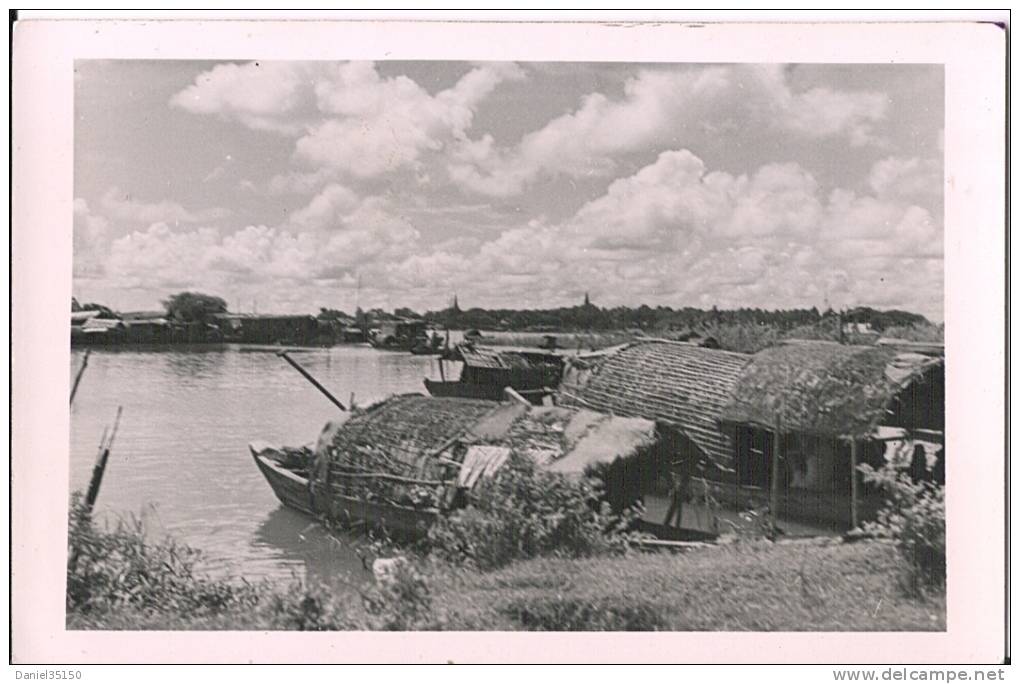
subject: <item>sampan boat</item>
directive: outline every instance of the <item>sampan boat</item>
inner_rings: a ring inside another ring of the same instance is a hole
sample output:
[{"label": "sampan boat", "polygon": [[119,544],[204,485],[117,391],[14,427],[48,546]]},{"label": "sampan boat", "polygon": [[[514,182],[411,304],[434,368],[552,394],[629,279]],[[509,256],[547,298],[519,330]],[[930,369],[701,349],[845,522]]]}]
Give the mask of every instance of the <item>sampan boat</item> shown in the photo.
[{"label": "sampan boat", "polygon": [[383,531],[392,536],[405,537],[418,537],[423,535],[439,515],[439,507],[418,508],[385,501],[374,501],[364,496],[352,496],[339,491],[335,485],[330,487],[333,491],[327,491],[322,487],[314,487],[309,479],[309,470],[296,465],[290,450],[280,449],[267,445],[254,443],[249,445],[249,449],[259,469],[280,501],[286,506],[316,517],[326,517],[352,529],[363,528],[374,531]]},{"label": "sampan boat", "polygon": [[315,447],[279,448],[256,442],[248,447],[261,472],[282,504],[315,517],[324,517],[359,531],[381,531],[392,537],[413,538],[423,536],[438,518],[469,503],[477,484],[496,475],[514,454],[528,458],[546,470],[570,476],[590,475],[597,469],[607,478],[607,496],[615,511],[632,501],[637,474],[651,475],[666,464],[671,453],[660,440],[654,423],[643,419],[612,416],[582,409],[553,406],[534,406],[523,400],[500,403],[475,399],[431,397],[415,394],[395,396],[368,408],[349,413],[325,428]]}]

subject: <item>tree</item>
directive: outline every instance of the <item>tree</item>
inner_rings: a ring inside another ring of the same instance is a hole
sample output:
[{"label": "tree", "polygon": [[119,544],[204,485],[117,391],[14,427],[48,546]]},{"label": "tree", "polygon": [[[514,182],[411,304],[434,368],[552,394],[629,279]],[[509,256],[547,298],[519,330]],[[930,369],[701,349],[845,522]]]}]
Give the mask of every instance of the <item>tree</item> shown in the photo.
[{"label": "tree", "polygon": [[420,318],[420,315],[412,309],[405,307],[399,307],[394,310],[394,315],[398,318],[406,318],[415,319]]},{"label": "tree", "polygon": [[183,292],[171,296],[162,302],[169,318],[190,322],[203,322],[214,313],[225,313],[227,309],[225,300],[219,297],[193,292]]},{"label": "tree", "polygon": [[119,315],[109,307],[98,303],[93,303],[88,303],[80,304],[80,311],[98,311],[100,312],[97,318],[108,319],[120,319]]},{"label": "tree", "polygon": [[335,309],[324,307],[320,307],[320,312],[317,317],[321,320],[330,320],[347,319],[351,317],[348,314],[342,310]]}]

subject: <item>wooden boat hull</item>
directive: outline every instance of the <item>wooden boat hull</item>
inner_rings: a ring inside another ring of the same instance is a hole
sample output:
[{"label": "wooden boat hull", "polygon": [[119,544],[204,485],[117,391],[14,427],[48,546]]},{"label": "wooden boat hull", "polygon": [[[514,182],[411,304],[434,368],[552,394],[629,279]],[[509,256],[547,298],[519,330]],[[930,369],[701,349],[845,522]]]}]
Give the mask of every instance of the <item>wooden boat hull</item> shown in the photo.
[{"label": "wooden boat hull", "polygon": [[259,469],[282,504],[315,517],[324,516],[349,528],[384,533],[391,537],[406,538],[419,538],[425,535],[440,513],[434,509],[417,509],[351,497],[336,493],[315,493],[309,486],[308,479],[278,464],[267,454],[270,450],[249,445],[249,449]]},{"label": "wooden boat hull", "polygon": [[505,398],[504,387],[493,384],[476,384],[457,381],[440,381],[425,379],[424,383],[429,394],[436,397],[449,397],[492,400],[499,401]]}]

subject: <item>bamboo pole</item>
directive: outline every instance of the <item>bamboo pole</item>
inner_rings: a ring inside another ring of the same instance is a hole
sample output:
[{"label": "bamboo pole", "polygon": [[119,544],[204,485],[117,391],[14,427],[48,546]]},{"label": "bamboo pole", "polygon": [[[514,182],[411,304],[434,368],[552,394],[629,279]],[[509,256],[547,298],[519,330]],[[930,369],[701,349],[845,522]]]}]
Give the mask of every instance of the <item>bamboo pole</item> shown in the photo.
[{"label": "bamboo pole", "polygon": [[346,407],[337,399],[306,370],[303,367],[290,357],[287,351],[277,352],[277,356],[281,357],[286,361],[300,373],[333,403],[342,411],[347,411]]},{"label": "bamboo pole", "polygon": [[851,517],[851,528],[856,529],[858,525],[858,478],[857,474],[858,454],[858,440],[852,437],[850,445],[851,483],[851,505],[850,509]]},{"label": "bamboo pole", "polygon": [[81,366],[76,374],[76,376],[70,394],[70,404],[73,404],[74,399],[83,374],[87,366],[91,351],[90,349],[85,352]]},{"label": "bamboo pole", "polygon": [[509,386],[504,388],[505,395],[510,399],[517,402],[525,405],[530,406],[530,402],[526,399],[519,393],[511,387]]},{"label": "bamboo pole", "polygon": [[[386,480],[408,484],[415,484],[425,486],[435,486],[444,484],[443,482],[432,480],[424,480],[393,475],[386,473],[358,473],[354,472],[338,473],[334,471],[332,474],[339,478],[366,479],[375,479]],[[333,486],[338,486],[339,483],[332,482]]]},{"label": "bamboo pole", "polygon": [[122,412],[122,407],[118,407],[114,425],[108,436],[106,431],[104,431],[99,450],[90,481],[85,502],[86,509],[91,512],[98,496],[112,446],[115,438]]}]

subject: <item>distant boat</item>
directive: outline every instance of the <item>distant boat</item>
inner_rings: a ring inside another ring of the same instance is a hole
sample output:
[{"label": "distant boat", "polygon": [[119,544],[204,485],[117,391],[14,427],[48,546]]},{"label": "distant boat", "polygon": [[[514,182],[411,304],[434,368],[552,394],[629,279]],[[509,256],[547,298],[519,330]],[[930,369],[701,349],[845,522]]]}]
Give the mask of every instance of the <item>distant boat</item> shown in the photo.
[{"label": "distant boat", "polygon": [[464,343],[457,346],[448,356],[448,360],[461,361],[463,365],[460,378],[453,381],[425,379],[425,386],[431,395],[439,397],[455,397],[498,400],[505,398],[505,388],[509,387],[535,404],[541,404],[544,397],[559,386],[564,367],[563,357],[558,353],[542,349],[498,349],[478,346],[471,343]]},{"label": "distant boat", "polygon": [[370,341],[373,347],[387,350],[402,351],[411,351],[423,341],[428,342],[427,327],[425,321],[418,319],[396,319],[392,320],[381,321],[371,334]]}]

